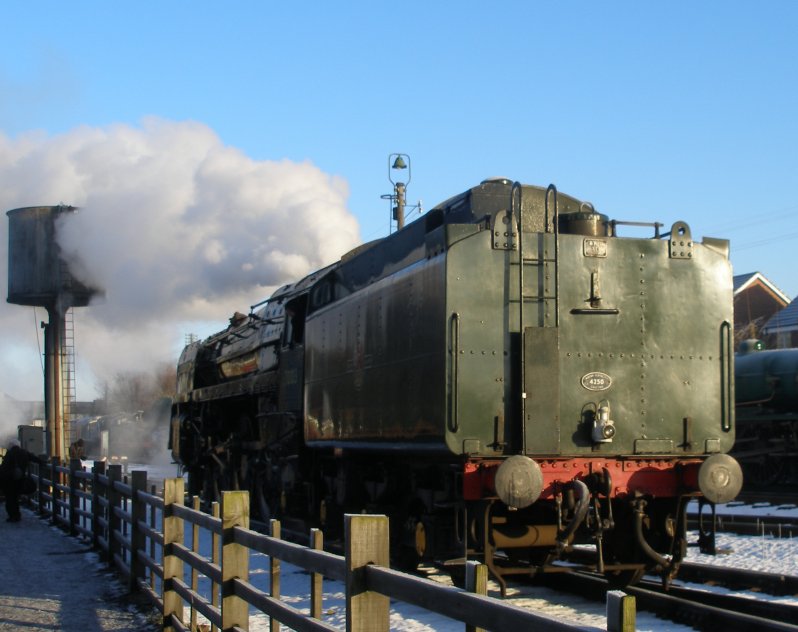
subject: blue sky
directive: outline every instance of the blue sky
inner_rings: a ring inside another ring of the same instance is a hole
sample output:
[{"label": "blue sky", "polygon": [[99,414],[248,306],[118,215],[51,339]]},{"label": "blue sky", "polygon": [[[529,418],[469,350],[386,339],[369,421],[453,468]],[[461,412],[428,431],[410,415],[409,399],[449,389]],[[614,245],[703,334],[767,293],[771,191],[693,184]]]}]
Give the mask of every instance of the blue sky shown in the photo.
[{"label": "blue sky", "polygon": [[[761,271],[792,298],[798,294],[798,272],[789,257],[798,245],[798,118],[798,2],[473,2],[443,3],[410,1],[399,3],[369,2],[272,2],[4,3],[0,9],[4,32],[0,61],[0,134],[17,146],[33,133],[52,140],[85,129],[140,128],[150,116],[176,123],[196,122],[210,129],[223,145],[254,161],[307,162],[349,188],[345,204],[359,224],[359,239],[368,240],[388,232],[387,159],[391,151],[408,153],[413,163],[408,201],[422,200],[425,209],[494,175],[534,184],[555,183],[561,191],[589,201],[615,219],[665,222],[687,220],[695,235],[730,238],[735,273]],[[46,204],[64,200],[39,200],[33,191],[29,202],[2,199],[7,204]]]},{"label": "blue sky", "polygon": [[[768,215],[798,209],[795,192],[798,95],[798,6],[794,2],[598,3],[587,2],[447,3],[414,2],[292,3],[249,2],[229,3],[9,3],[4,6],[1,127],[10,136],[36,128],[55,134],[82,125],[135,124],[147,115],[205,122],[228,144],[256,159],[308,160],[350,182],[350,207],[360,220],[364,238],[381,235],[387,225],[387,208],[378,195],[388,191],[385,160],[394,151],[409,152],[414,163],[410,199],[422,198],[426,208],[492,174],[532,183],[554,183],[615,216],[665,220],[686,219],[698,230],[733,239],[742,250],[734,259],[740,272],[759,268],[792,295],[798,294],[798,279],[772,255],[795,247],[796,240],[774,238],[791,231],[786,221],[770,222]],[[737,231],[734,227],[755,218],[764,224]],[[771,240],[755,250],[748,244]]]}]

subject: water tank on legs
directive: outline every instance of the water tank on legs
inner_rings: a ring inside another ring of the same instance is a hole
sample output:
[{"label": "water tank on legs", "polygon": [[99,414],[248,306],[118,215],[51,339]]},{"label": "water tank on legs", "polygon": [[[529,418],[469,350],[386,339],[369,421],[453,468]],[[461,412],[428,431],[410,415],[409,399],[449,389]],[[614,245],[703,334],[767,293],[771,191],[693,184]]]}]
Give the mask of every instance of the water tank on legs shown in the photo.
[{"label": "water tank on legs", "polygon": [[74,357],[66,316],[71,308],[87,306],[94,295],[101,293],[76,279],[62,255],[57,239],[57,232],[61,221],[67,221],[69,215],[76,211],[75,207],[61,205],[18,208],[7,212],[9,223],[8,302],[21,305],[46,307],[50,321],[43,324],[45,343],[45,375],[44,394],[46,413],[46,440],[48,456],[66,458],[68,445],[71,438],[69,430],[70,407],[74,397]]},{"label": "water tank on legs", "polygon": [[7,212],[9,222],[8,303],[32,306],[51,306],[57,304],[63,308],[86,306],[97,291],[76,280],[62,256],[56,239],[57,223],[64,215],[74,213],[76,207],[61,205],[18,208]]}]

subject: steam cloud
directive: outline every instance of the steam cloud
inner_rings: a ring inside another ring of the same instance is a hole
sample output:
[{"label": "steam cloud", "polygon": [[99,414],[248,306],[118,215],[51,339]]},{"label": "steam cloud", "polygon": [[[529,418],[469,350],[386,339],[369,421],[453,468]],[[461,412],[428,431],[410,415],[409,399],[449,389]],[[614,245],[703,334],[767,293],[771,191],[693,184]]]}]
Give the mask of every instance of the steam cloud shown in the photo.
[{"label": "steam cloud", "polygon": [[[310,163],[254,160],[221,142],[218,136],[204,124],[151,118],[138,127],[119,125],[103,128],[82,127],[55,137],[34,133],[12,139],[0,133],[0,209],[66,203],[80,208],[59,226],[59,244],[80,281],[105,289],[105,301],[76,311],[76,348],[79,359],[101,378],[125,371],[143,371],[162,361],[174,362],[188,321],[222,321],[268,296],[277,285],[292,281],[331,262],[359,242],[359,227],[345,206],[349,188],[342,179],[324,173]],[[2,303],[0,307],[0,361],[7,394],[22,399],[39,398],[43,390],[35,319],[47,320],[42,309],[34,319],[19,306]],[[8,222],[3,218],[0,234],[0,287],[7,296]],[[33,357],[30,368],[21,366],[18,358]],[[95,397],[79,393],[79,400]]]}]

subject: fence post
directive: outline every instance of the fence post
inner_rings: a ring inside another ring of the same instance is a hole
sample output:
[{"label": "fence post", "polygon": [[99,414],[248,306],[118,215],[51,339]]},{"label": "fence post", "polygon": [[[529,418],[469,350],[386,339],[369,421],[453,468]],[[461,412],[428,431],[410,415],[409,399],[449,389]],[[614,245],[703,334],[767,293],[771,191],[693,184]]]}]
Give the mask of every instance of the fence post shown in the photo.
[{"label": "fence post", "polygon": [[97,549],[99,546],[100,529],[101,531],[100,519],[103,510],[100,501],[101,495],[100,491],[101,489],[100,476],[103,476],[105,472],[105,462],[101,461],[94,461],[92,469],[92,519],[91,523],[92,537],[92,548]]},{"label": "fence post", "polygon": [[[481,595],[487,595],[487,588],[488,570],[486,565],[475,561],[467,561],[465,569],[465,588],[469,591]],[[484,632],[485,629],[466,624],[465,628],[466,632]]]},{"label": "fence post", "polygon": [[622,591],[618,590],[608,591],[606,595],[606,605],[607,627],[607,632],[634,632],[636,628],[636,600],[634,596],[628,595]]},{"label": "fence post", "polygon": [[43,516],[45,514],[44,489],[43,481],[46,468],[44,467],[44,463],[39,463],[37,466],[38,479],[37,490],[37,494],[38,512],[39,516]]},{"label": "fence post", "polygon": [[[211,559],[212,563],[216,565],[220,565],[220,535],[214,530],[211,535],[212,548]],[[212,581],[211,584],[211,604],[215,607],[219,607],[220,591],[220,585]],[[211,503],[212,516],[218,519],[220,516],[220,506],[219,502],[215,501]],[[218,627],[213,623],[211,627],[212,632],[218,632]]]},{"label": "fence post", "polygon": [[121,495],[115,488],[115,483],[121,481],[121,465],[113,464],[108,467],[108,486],[106,490],[108,502],[108,514],[107,518],[108,528],[107,538],[108,546],[108,564],[112,569],[115,564],[115,556],[121,552],[121,544],[115,534],[117,531],[121,531],[121,520],[116,514],[116,508],[121,506]]},{"label": "fence post", "polygon": [[131,497],[130,512],[131,516],[130,535],[131,548],[130,553],[130,573],[128,585],[128,591],[133,592],[138,591],[138,577],[144,578],[144,570],[140,561],[139,551],[146,546],[146,539],[141,531],[140,522],[146,522],[146,511],[147,505],[139,498],[138,493],[147,491],[147,471],[134,470],[131,477]]},{"label": "fence post", "polygon": [[58,487],[58,475],[57,468],[59,464],[59,458],[56,456],[52,456],[50,464],[51,499],[51,521],[53,525],[57,525],[58,505],[58,501],[60,494]]},{"label": "fence post", "polygon": [[[279,599],[281,588],[280,574],[281,570],[280,560],[271,554],[269,563],[270,569],[270,596],[275,599]],[[272,538],[281,539],[281,522],[272,518],[270,521],[270,532]],[[280,632],[280,622],[273,617],[270,617],[270,632]]]},{"label": "fence post", "polygon": [[183,504],[184,492],[184,479],[178,478],[164,480],[164,502],[163,525],[164,544],[162,549],[163,559],[163,580],[162,584],[163,614],[163,631],[168,632],[175,632],[171,620],[173,614],[181,623],[183,619],[183,601],[179,594],[172,588],[172,578],[183,580],[183,561],[173,553],[173,544],[183,544],[184,524],[180,518],[173,515],[172,504]]},{"label": "fence post", "polygon": [[[310,616],[317,619],[321,619],[323,590],[322,586],[323,576],[319,573],[311,573],[310,598]],[[320,529],[314,528],[310,530],[310,545],[315,550],[323,551],[323,533]]]},{"label": "fence post", "polygon": [[[193,553],[199,553],[199,525],[192,523],[192,544],[191,549]],[[197,630],[197,611],[192,601],[190,608],[190,630]],[[191,577],[191,589],[196,593],[198,589],[198,571],[192,564],[190,573]],[[192,510],[200,512],[200,496],[194,495],[192,499]]]},{"label": "fence post", "polygon": [[222,495],[222,557],[221,564],[222,576],[221,597],[222,605],[221,609],[222,629],[225,632],[237,627],[245,631],[249,630],[249,620],[248,616],[249,606],[246,601],[236,596],[233,590],[233,579],[237,578],[248,581],[249,550],[245,546],[235,543],[232,531],[237,526],[249,528],[249,493],[244,491],[224,491]]},{"label": "fence post", "polygon": [[77,533],[77,511],[78,499],[77,492],[79,480],[75,473],[83,468],[80,459],[70,459],[69,464],[69,508],[68,512],[69,518],[69,533],[74,537]]},{"label": "fence post", "polygon": [[346,597],[346,632],[389,632],[389,598],[377,592],[369,590],[366,582],[365,567],[370,564],[389,567],[389,529],[387,516],[369,515],[345,514],[345,551],[346,573],[345,583]]},{"label": "fence post", "polygon": [[[149,525],[152,530],[155,531],[157,526],[157,514],[155,505],[150,505],[149,508],[150,512],[149,517]],[[152,569],[148,569],[150,588],[154,595],[156,592],[156,574]],[[150,544],[149,553],[151,559],[155,561],[156,551],[156,542],[154,538],[150,538],[149,541]],[[153,496],[157,495],[157,490],[155,485],[151,485],[150,492]]]}]

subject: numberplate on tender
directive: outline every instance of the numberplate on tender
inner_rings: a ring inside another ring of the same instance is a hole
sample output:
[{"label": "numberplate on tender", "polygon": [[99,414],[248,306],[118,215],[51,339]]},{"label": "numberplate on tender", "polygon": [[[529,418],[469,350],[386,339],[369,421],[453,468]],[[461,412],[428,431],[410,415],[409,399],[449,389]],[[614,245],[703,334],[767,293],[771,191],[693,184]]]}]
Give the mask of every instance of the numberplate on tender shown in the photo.
[{"label": "numberplate on tender", "polygon": [[585,239],[583,242],[583,252],[585,257],[607,257],[607,244],[606,240],[598,239]]},{"label": "numberplate on tender", "polygon": [[591,372],[584,375],[581,379],[581,383],[584,388],[591,391],[601,391],[606,390],[612,385],[612,380],[610,376],[602,372]]}]

